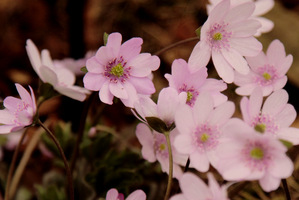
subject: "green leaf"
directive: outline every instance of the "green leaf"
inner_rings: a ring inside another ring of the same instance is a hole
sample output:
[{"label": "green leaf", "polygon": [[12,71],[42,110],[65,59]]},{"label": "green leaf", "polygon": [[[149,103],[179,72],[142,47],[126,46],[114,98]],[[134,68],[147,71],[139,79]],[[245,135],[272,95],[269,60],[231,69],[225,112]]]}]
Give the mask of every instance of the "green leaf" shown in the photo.
[{"label": "green leaf", "polygon": [[164,121],[159,118],[155,117],[145,117],[147,121],[147,122],[151,128],[160,133],[168,132],[169,130],[169,129]]},{"label": "green leaf", "polygon": [[289,149],[293,146],[293,143],[289,142],[289,141],[281,139],[279,139],[282,143],[284,145]]},{"label": "green leaf", "polygon": [[107,43],[109,34],[105,32],[104,33],[103,37],[104,45],[108,44]]},{"label": "green leaf", "polygon": [[85,66],[80,69],[80,70],[85,73],[89,72],[88,71],[86,67],[87,66]]},{"label": "green leaf", "polygon": [[201,27],[197,28],[195,31],[196,35],[200,38],[201,32]]}]

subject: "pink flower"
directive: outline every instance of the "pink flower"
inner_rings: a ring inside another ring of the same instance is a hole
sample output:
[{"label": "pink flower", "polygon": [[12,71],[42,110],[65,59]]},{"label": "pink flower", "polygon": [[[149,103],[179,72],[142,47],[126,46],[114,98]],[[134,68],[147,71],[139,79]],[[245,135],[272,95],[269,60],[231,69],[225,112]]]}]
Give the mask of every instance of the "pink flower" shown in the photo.
[{"label": "pink flower", "polygon": [[160,62],[159,58],[156,56],[152,56],[148,53],[140,53],[141,49],[141,45],[143,42],[141,38],[132,38],[121,45],[122,36],[118,33],[113,33],[108,36],[108,40],[106,46],[101,47],[93,57],[87,60],[86,66],[88,71],[83,80],[85,88],[95,91],[100,91],[99,96],[102,102],[112,105],[114,96],[118,98],[128,107],[133,107],[134,102],[138,99],[138,94],[149,95],[154,94],[155,90],[152,80],[149,77],[154,70],[158,69]]},{"label": "pink flower", "polygon": [[28,93],[26,89],[19,84],[15,84],[18,92],[20,96],[20,98],[21,99],[10,96],[5,98],[3,102],[5,109],[1,110],[0,111],[0,132],[1,134],[6,133],[15,132],[22,129],[27,126],[31,125],[33,121],[33,119],[36,113],[36,105],[35,96],[31,87],[29,86],[30,91],[31,95]]},{"label": "pink flower", "polygon": [[243,97],[240,103],[243,120],[249,125],[259,132],[281,139],[291,142],[295,145],[299,144],[299,128],[289,127],[294,121],[297,115],[295,110],[292,105],[287,103],[288,101],[288,94],[285,90],[281,89],[276,91],[269,96],[263,104],[263,100],[262,91],[258,88],[252,92],[252,94],[249,99],[247,97]]},{"label": "pink flower", "polygon": [[[136,135],[138,139],[142,146],[142,154],[143,158],[150,162],[154,162],[157,160],[161,165],[162,171],[168,173],[169,173],[169,157],[167,144],[165,135],[157,132],[155,131],[151,131],[149,127],[146,125],[142,123],[141,123],[137,125],[136,131]],[[177,152],[175,148],[171,145],[172,147],[173,163],[174,161],[173,170],[173,174],[175,178],[179,178],[182,174],[182,170],[179,165],[185,166],[186,163],[188,158],[187,155],[184,155]],[[172,144],[174,139],[178,134],[177,129],[173,129],[170,134],[170,138],[171,144]]]},{"label": "pink flower", "polygon": [[175,195],[170,198],[170,200],[228,200],[227,193],[227,186],[225,185],[220,187],[219,185],[212,174],[210,173],[207,174],[208,178],[208,181],[209,185],[206,185],[204,181],[199,178],[195,175],[191,173],[184,173],[179,180],[180,187],[183,193]]},{"label": "pink flower", "polygon": [[175,117],[175,123],[177,128],[180,133],[174,140],[174,145],[178,152],[189,155],[190,157],[190,167],[193,167],[199,171],[204,172],[208,171],[210,163],[213,165],[217,159],[217,155],[215,151],[219,143],[219,139],[222,135],[221,127],[230,119],[234,112],[235,107],[233,103],[228,101],[222,104],[215,108],[214,106],[212,97],[207,93],[201,93],[198,97],[193,108],[186,105],[180,106],[177,111]]},{"label": "pink flower", "polygon": [[[185,104],[187,96],[185,92],[179,94],[174,88],[168,87],[162,89],[159,94],[157,104],[149,97],[147,96],[140,97],[139,101],[134,104],[135,109],[137,113],[133,112],[137,118],[139,118],[142,122],[147,117],[156,117],[162,120],[169,128],[174,122],[174,120],[175,114],[179,105],[181,105]],[[144,119],[140,119],[138,115],[142,117]]]},{"label": "pink flower", "polygon": [[[124,195],[121,193],[117,193],[119,192],[115,189],[113,188],[109,190],[106,195],[106,200],[124,200]],[[136,190],[130,194],[126,199],[127,200],[146,200],[146,194],[141,190]]]},{"label": "pink flower", "polygon": [[[274,4],[274,0],[255,0],[257,1],[251,0],[231,0],[231,2],[232,6],[236,6],[247,2],[253,2],[255,3],[255,7],[254,11],[252,15],[252,18],[259,21],[260,22],[262,26],[258,29],[256,34],[255,35],[255,36],[259,36],[263,33],[264,33],[268,32],[272,30],[274,26],[274,23],[270,20],[266,18],[260,16],[265,14],[271,10],[273,8]],[[207,7],[208,15],[214,7],[220,2],[223,0],[209,0],[209,3],[211,4],[207,4]]]},{"label": "pink flower", "polygon": [[287,149],[281,142],[270,136],[265,134],[261,134],[257,132],[241,120],[239,119],[231,119],[223,129],[225,137],[221,138],[217,151],[219,157],[216,169],[219,171],[223,178],[229,181],[255,180],[259,180],[259,183],[265,192],[269,192],[275,190],[279,187],[280,180],[288,177],[292,174],[294,167],[291,159],[287,157],[286,153]]},{"label": "pink flower", "polygon": [[202,27],[201,30],[200,40],[194,48],[189,58],[188,64],[192,73],[207,65],[211,56],[215,67],[219,75],[225,82],[230,83],[234,82],[234,69],[240,73],[245,74],[249,73],[249,68],[244,56],[256,56],[262,49],[262,44],[255,38],[253,36],[261,25],[258,21],[249,18],[252,16],[255,6],[252,2],[245,3],[237,6],[231,7],[230,0],[224,0],[216,6],[210,13],[209,17]]},{"label": "pink flower", "polygon": [[208,74],[207,75],[207,70],[205,67],[201,69],[194,73],[190,73],[188,68],[188,64],[185,60],[181,59],[176,59],[172,64],[172,74],[165,74],[165,77],[168,81],[170,87],[175,88],[179,92],[187,92],[187,105],[193,106],[200,92],[208,92],[212,95],[214,103],[216,106],[226,101],[227,101],[227,97],[219,92],[226,89],[227,85],[221,80],[211,79],[213,78],[207,78]]},{"label": "pink flower", "polygon": [[240,95],[250,95],[254,89],[254,88],[258,87],[262,88],[263,96],[268,96],[271,92],[275,91],[284,87],[287,81],[287,77],[286,74],[291,66],[293,59],[292,55],[287,56],[283,44],[279,40],[275,40],[269,45],[266,55],[264,52],[260,52],[257,56],[253,57],[245,57],[251,69],[249,73],[246,76],[237,72],[236,71],[234,83],[239,86],[235,91]]},{"label": "pink flower", "polygon": [[84,101],[86,97],[90,92],[84,88],[74,85],[75,81],[75,77],[74,73],[64,67],[56,66],[53,63],[52,59],[48,50],[44,49],[40,54],[37,48],[33,42],[29,38],[27,41],[26,49],[32,66],[35,71],[39,77],[44,83],[48,83],[52,85],[56,91],[64,95],[76,100],[80,101]]}]

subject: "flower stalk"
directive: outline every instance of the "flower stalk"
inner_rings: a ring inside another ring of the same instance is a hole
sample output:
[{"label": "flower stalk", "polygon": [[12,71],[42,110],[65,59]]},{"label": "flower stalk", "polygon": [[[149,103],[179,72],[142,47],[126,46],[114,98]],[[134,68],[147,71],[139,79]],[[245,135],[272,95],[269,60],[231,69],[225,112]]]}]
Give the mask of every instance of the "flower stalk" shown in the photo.
[{"label": "flower stalk", "polygon": [[173,173],[173,160],[171,144],[170,139],[170,133],[171,132],[168,131],[164,132],[164,134],[166,138],[168,150],[169,158],[169,169],[168,182],[166,191],[165,195],[164,200],[168,200],[170,195],[172,183]]}]

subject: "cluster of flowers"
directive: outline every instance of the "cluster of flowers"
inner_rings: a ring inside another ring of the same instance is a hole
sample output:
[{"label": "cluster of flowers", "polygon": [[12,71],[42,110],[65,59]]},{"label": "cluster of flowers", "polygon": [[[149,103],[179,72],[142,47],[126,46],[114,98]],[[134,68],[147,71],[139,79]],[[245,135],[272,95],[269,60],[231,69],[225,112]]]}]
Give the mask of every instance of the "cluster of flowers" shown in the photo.
[{"label": "cluster of flowers", "polygon": [[[171,197],[172,200],[215,199],[228,199],[226,191],[229,185],[219,186],[212,174],[208,173],[209,186],[192,172],[183,173],[182,168],[190,160],[190,167],[200,172],[208,172],[210,165],[218,171],[225,180],[234,182],[257,180],[264,191],[268,192],[278,189],[281,180],[290,176],[294,168],[293,163],[286,153],[286,144],[299,145],[299,129],[290,127],[296,117],[296,112],[293,106],[288,103],[288,94],[283,88],[288,80],[286,74],[292,63],[292,55],[286,55],[283,44],[278,40],[274,40],[269,46],[265,54],[262,50],[262,45],[255,37],[272,29],[274,23],[260,16],[273,7],[274,0],[210,0],[208,7],[208,18],[201,28],[199,41],[194,48],[188,60],[177,59],[172,62],[171,74],[164,74],[170,86],[161,90],[156,104],[150,97],[155,91],[151,73],[159,68],[160,62],[159,57],[148,53],[140,53],[143,40],[139,38],[133,38],[123,43],[121,33],[109,33],[106,45],[99,48],[95,54],[87,56],[86,67],[87,71],[83,79],[84,87],[75,86],[75,73],[60,62],[52,60],[48,51],[44,50],[40,53],[32,41],[28,39],[26,49],[33,68],[43,82],[51,84],[56,91],[76,100],[83,101],[91,91],[99,91],[99,97],[102,102],[111,105],[114,97],[120,99],[125,106],[131,108],[136,117],[142,121],[136,128],[136,135],[142,146],[141,152],[144,159],[150,162],[158,161],[161,165],[162,171],[173,175],[179,182],[182,193]],[[0,110],[0,133],[7,133],[17,131],[33,123],[37,110],[34,93],[30,86],[31,95],[21,85],[16,84],[21,99],[7,97],[3,103],[5,109]],[[236,93],[243,96],[240,103],[242,119],[233,117],[236,105],[222,93],[231,82],[237,85]],[[211,59],[221,80],[208,78],[207,65]],[[115,188],[107,192],[106,200],[125,199]],[[126,199],[146,199],[145,193],[138,189]]]}]

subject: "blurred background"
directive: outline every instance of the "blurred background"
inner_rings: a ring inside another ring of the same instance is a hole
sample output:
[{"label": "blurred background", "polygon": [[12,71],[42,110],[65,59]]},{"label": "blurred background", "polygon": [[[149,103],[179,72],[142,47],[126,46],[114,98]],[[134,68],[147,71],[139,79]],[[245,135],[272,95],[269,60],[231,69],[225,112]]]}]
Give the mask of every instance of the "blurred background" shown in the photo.
[{"label": "blurred background", "polygon": [[[121,32],[124,41],[132,37],[139,37],[143,38],[142,52],[148,52],[153,54],[164,47],[179,41],[196,36],[195,30],[204,23],[207,17],[206,10],[207,0],[78,0],[74,1],[70,0],[0,0],[0,100],[10,95],[16,95],[14,83],[20,83],[24,85],[30,85],[36,90],[38,86],[38,77],[32,68],[25,50],[26,39],[30,39],[35,43],[39,50],[48,49],[53,59],[59,59],[70,58],[79,59],[84,57],[87,51],[94,51],[103,45],[103,33]],[[277,0],[274,8],[264,16],[274,22],[274,28],[271,32],[264,34],[258,38],[263,44],[265,50],[273,39],[278,39],[285,45],[286,53],[294,56],[294,62],[288,73],[289,80],[285,88],[289,92],[290,98],[289,102],[299,111],[298,93],[299,89],[299,0]],[[160,69],[154,73],[154,79],[157,92],[167,84],[163,74],[170,73],[173,60],[179,58],[183,58],[187,60],[196,42],[196,41],[183,44],[160,55],[161,63]],[[63,120],[72,122],[72,129],[76,131],[78,122],[78,116],[82,111],[82,104],[66,98],[62,98],[44,107],[41,113],[45,116],[50,114],[60,116]],[[127,127],[135,127],[136,119],[123,105],[119,103],[103,110],[106,124],[114,124],[118,131]],[[292,160],[297,160],[298,148],[294,147],[289,151]],[[210,76],[215,76],[213,66],[209,67]],[[293,187],[299,189],[298,178]],[[229,99],[239,98],[230,93]],[[78,79],[78,84],[82,83],[82,74]],[[295,121],[294,126],[299,127],[299,122]],[[137,142],[133,140],[131,143],[138,146]],[[134,134],[134,130],[130,128],[128,130]],[[294,177],[299,176],[295,172]],[[12,156],[8,153],[7,157]]]}]

